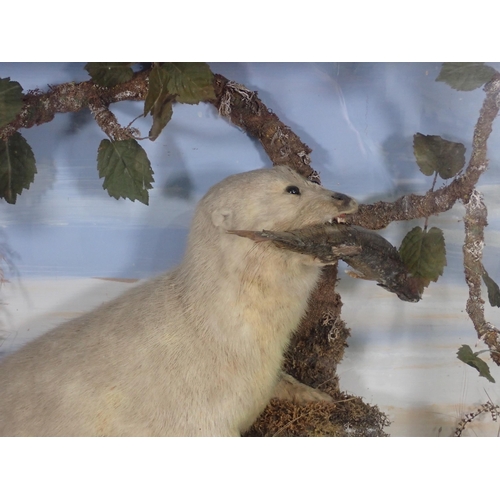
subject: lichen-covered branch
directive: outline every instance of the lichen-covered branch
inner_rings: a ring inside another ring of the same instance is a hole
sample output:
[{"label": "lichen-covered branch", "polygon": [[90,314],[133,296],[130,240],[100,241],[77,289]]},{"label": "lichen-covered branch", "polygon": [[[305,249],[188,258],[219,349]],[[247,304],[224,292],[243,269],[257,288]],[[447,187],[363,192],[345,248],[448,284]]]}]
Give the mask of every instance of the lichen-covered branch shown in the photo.
[{"label": "lichen-covered branch", "polygon": [[481,296],[481,280],[484,270],[482,262],[484,239],[484,228],[487,224],[487,210],[480,192],[474,189],[469,198],[468,202],[464,204],[466,211],[464,219],[465,231],[465,241],[463,247],[465,279],[469,288],[469,297],[467,301],[466,310],[473,323],[478,335],[490,348],[491,356],[496,364],[500,366],[500,331],[486,320],[484,314],[484,301]]},{"label": "lichen-covered branch", "polygon": [[450,210],[458,200],[462,200],[466,203],[480,176],[486,169],[488,164],[487,155],[487,142],[492,130],[492,124],[499,112],[500,100],[500,74],[497,74],[484,88],[486,95],[475,127],[470,160],[465,172],[457,177],[447,186],[423,195],[412,194],[403,196],[394,202],[378,202],[374,204],[360,205],[358,213],[346,216],[346,220],[351,223],[371,229],[380,229],[395,221],[410,220],[427,217]]},{"label": "lichen-covered branch", "polygon": [[102,99],[96,97],[89,99],[88,106],[96,122],[99,126],[108,136],[114,140],[124,140],[137,138],[141,135],[138,130],[133,128],[121,126],[115,116],[106,103],[102,101]]},{"label": "lichen-covered branch", "polygon": [[240,84],[229,80],[216,73],[214,85],[217,100],[213,103],[218,109],[220,114],[230,119],[232,123],[242,128],[248,133],[259,140],[274,165],[286,164],[298,171],[302,175],[312,180],[319,181],[318,173],[311,168],[309,155],[312,151],[291,129],[281,122],[277,116],[259,99],[256,92],[251,91]]},{"label": "lichen-covered branch", "polygon": [[[56,113],[77,112],[86,108],[93,108],[100,113],[103,108],[107,108],[112,103],[129,100],[144,100],[147,93],[147,78],[149,73],[147,70],[136,73],[130,81],[111,88],[107,88],[99,86],[90,81],[78,83],[71,82],[53,86],[47,92],[29,91],[23,98],[24,106],[18,117],[10,124],[0,129],[0,140],[8,138],[16,131],[22,128],[28,128],[52,121]],[[115,138],[120,139],[124,129],[117,124],[109,130],[104,129],[106,133],[111,132],[112,137],[115,131],[119,136]],[[107,114],[107,121],[105,115],[100,115],[102,125],[106,123],[111,117]]]},{"label": "lichen-covered branch", "polygon": [[422,196],[412,194],[404,196],[392,203],[380,202],[370,205],[361,205],[358,213],[345,217],[349,222],[373,229],[380,229],[387,226],[390,222],[427,217],[450,210],[459,199],[464,203],[466,214],[464,221],[465,227],[465,242],[463,247],[465,276],[469,289],[469,296],[466,309],[480,338],[490,347],[491,356],[495,363],[500,365],[500,331],[484,319],[484,301],[481,297],[481,281],[484,269],[482,263],[482,250],[484,243],[484,228],[487,224],[486,216],[487,212],[480,193],[474,188],[488,165],[487,152],[487,141],[491,134],[493,123],[497,116],[500,108],[500,74],[497,73],[484,88],[486,95],[474,131],[471,156],[466,170],[448,185],[436,191],[431,191]]}]

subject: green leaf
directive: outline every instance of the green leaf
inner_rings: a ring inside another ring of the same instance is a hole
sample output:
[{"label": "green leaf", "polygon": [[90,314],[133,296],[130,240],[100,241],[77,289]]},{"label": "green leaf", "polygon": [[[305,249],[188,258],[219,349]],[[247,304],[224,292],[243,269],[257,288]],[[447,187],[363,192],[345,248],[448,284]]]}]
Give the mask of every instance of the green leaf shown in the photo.
[{"label": "green leaf", "polygon": [[168,88],[169,93],[176,95],[176,100],[181,103],[194,104],[210,99],[215,99],[215,94],[213,86],[213,82],[214,76],[207,63],[165,63],[161,66],[169,73]]},{"label": "green leaf", "polygon": [[489,368],[485,361],[484,361],[478,357],[479,352],[473,353],[471,347],[464,344],[459,349],[457,352],[457,358],[461,361],[474,368],[478,371],[480,376],[487,378],[490,382],[495,383],[495,379],[491,376]]},{"label": "green leaf", "polygon": [[149,201],[148,189],[152,189],[153,175],[154,173],[151,167],[150,162],[143,148],[133,139],[121,141],[111,141],[104,139],[100,144],[97,157],[99,176],[100,178],[104,177],[103,188],[107,190],[109,195],[117,199],[121,197],[129,199],[133,201],[138,200],[147,205]]},{"label": "green leaf", "polygon": [[436,81],[445,83],[456,90],[469,91],[479,88],[490,80],[496,72],[495,69],[489,66],[485,66],[484,63],[443,63],[440,73],[436,79]]},{"label": "green leaf", "polygon": [[169,79],[169,75],[165,68],[158,66],[154,66],[150,73],[149,80],[149,87],[145,102],[144,111],[144,117],[150,112],[153,117],[153,125],[149,133],[150,140],[154,141],[159,135],[163,129],[171,119],[173,113],[172,104],[175,96],[170,93],[167,86]]},{"label": "green leaf", "polygon": [[404,238],[399,249],[399,253],[403,262],[410,273],[416,277],[435,282],[441,276],[446,265],[446,252],[444,236],[441,229],[433,227],[428,231],[416,226]]},{"label": "green leaf", "polygon": [[15,204],[17,196],[21,194],[24,189],[29,189],[30,184],[32,183],[37,172],[35,162],[35,158],[32,149],[24,138],[20,133],[16,132],[5,141],[0,141],[0,197],[5,199],[9,204]]},{"label": "green leaf", "polygon": [[112,87],[118,84],[127,82],[132,78],[134,73],[131,67],[133,63],[125,63],[119,62],[109,63],[105,62],[103,63],[99,62],[97,63],[86,63],[85,68],[96,84],[105,87]]},{"label": "green leaf", "polygon": [[8,124],[15,119],[22,109],[23,105],[22,96],[22,91],[23,89],[19,83],[15,81],[10,81],[10,78],[0,78],[0,128]]},{"label": "green leaf", "polygon": [[153,124],[150,130],[149,134],[149,138],[152,142],[158,137],[163,129],[167,124],[170,120],[173,114],[172,100],[165,100],[165,101],[154,106],[152,113],[153,117]]},{"label": "green leaf", "polygon": [[442,179],[448,179],[456,175],[462,169],[465,164],[465,152],[466,148],[463,144],[445,140],[438,136],[416,133],[414,136],[413,148],[417,164],[424,175],[429,176],[437,172]]},{"label": "green leaf", "polygon": [[162,102],[166,97],[170,95],[167,85],[169,80],[169,74],[165,68],[161,66],[153,66],[149,75],[149,84],[148,93],[145,100],[144,109],[144,116],[151,112],[155,105]]},{"label": "green leaf", "polygon": [[500,307],[500,289],[494,280],[489,277],[489,276],[485,269],[482,276],[484,282],[487,287],[489,303],[492,306]]}]

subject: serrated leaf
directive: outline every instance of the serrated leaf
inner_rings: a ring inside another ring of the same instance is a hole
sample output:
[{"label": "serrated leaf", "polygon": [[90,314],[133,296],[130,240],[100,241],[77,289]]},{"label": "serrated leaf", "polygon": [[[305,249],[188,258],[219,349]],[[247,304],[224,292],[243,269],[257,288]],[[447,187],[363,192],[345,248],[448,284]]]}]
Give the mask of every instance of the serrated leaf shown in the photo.
[{"label": "serrated leaf", "polygon": [[164,102],[160,102],[156,103],[152,110],[153,120],[153,124],[150,130],[149,134],[149,138],[152,142],[158,137],[163,129],[167,124],[170,120],[173,114],[172,101],[167,98]]},{"label": "serrated leaf", "polygon": [[153,141],[157,138],[163,129],[170,120],[173,113],[172,104],[175,96],[170,93],[167,86],[169,79],[169,75],[165,68],[160,66],[156,66],[151,69],[149,80],[149,87],[145,102],[144,111],[144,117],[150,112],[153,117],[153,124],[149,134],[149,139]]},{"label": "serrated leaf", "polygon": [[465,152],[466,148],[463,144],[445,140],[439,136],[416,133],[414,136],[413,148],[417,164],[424,175],[429,176],[437,172],[442,179],[448,179],[456,175],[465,166]]},{"label": "serrated leaf", "polygon": [[24,189],[29,189],[30,184],[32,183],[37,172],[35,162],[35,158],[32,149],[24,138],[20,133],[16,132],[5,141],[0,141],[0,197],[5,199],[9,204],[15,204],[17,196],[21,194]]},{"label": "serrated leaf", "polygon": [[207,63],[197,63],[163,63],[162,67],[169,73],[168,88],[169,93],[176,95],[176,100],[181,103],[194,104],[210,99],[215,99],[215,92],[213,86],[213,82],[214,76]]},{"label": "serrated leaf", "polygon": [[463,344],[457,352],[457,358],[461,361],[474,368],[478,371],[480,376],[487,378],[490,382],[495,383],[495,379],[491,376],[489,368],[485,361],[484,361],[478,357],[479,352],[474,354],[470,346]]},{"label": "serrated leaf", "polygon": [[169,74],[165,68],[161,66],[153,66],[149,75],[149,82],[148,93],[145,100],[144,109],[144,116],[151,112],[156,103],[160,103],[168,96],[170,95],[167,85],[169,80]]},{"label": "serrated leaf", "polygon": [[487,288],[488,293],[488,297],[490,305],[496,307],[500,307],[500,289],[494,280],[489,277],[488,273],[484,270],[482,277],[485,284]]},{"label": "serrated leaf", "polygon": [[[416,277],[435,282],[441,276],[446,265],[446,252],[444,236],[441,229],[434,227],[427,231],[423,230],[417,226],[407,233],[400,246],[399,253],[404,264],[411,274]],[[428,283],[423,285],[428,286]]]},{"label": "serrated leaf", "polygon": [[22,93],[23,87],[16,81],[10,81],[10,78],[0,78],[0,128],[8,124],[14,120],[23,108]]},{"label": "serrated leaf", "polygon": [[85,68],[96,84],[105,87],[112,87],[118,84],[127,82],[132,78],[134,73],[131,67],[132,63],[125,63],[119,62],[109,63],[105,62],[103,63],[100,62],[96,63],[86,63]]},{"label": "serrated leaf", "polygon": [[147,205],[149,201],[148,189],[152,189],[153,175],[154,173],[151,167],[150,162],[143,148],[133,139],[121,141],[112,141],[105,139],[101,141],[98,151],[98,169],[100,178],[104,177],[103,188],[107,190],[109,195],[117,199],[121,197],[129,199],[133,201],[138,200]]},{"label": "serrated leaf", "polygon": [[484,63],[443,63],[441,70],[436,80],[436,81],[445,83],[456,90],[469,91],[476,89],[482,86],[490,80],[496,72],[494,68],[484,65]]}]

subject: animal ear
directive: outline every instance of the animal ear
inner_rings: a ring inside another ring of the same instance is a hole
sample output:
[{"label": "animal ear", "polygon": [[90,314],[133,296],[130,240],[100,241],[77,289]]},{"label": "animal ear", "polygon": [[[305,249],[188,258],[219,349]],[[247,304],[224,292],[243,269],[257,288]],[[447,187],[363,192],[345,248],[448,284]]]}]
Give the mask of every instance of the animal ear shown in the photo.
[{"label": "animal ear", "polygon": [[215,227],[221,227],[225,229],[231,229],[232,215],[232,211],[226,207],[221,209],[217,209],[212,212],[212,222]]}]

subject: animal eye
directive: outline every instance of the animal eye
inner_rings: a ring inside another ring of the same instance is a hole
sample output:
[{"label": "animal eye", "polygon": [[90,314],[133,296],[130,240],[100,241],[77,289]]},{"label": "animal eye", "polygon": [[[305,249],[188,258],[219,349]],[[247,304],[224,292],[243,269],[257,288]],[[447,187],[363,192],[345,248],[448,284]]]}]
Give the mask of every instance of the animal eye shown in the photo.
[{"label": "animal eye", "polygon": [[300,189],[296,186],[291,185],[291,186],[286,187],[286,189],[285,189],[287,193],[296,195],[300,195]]}]

